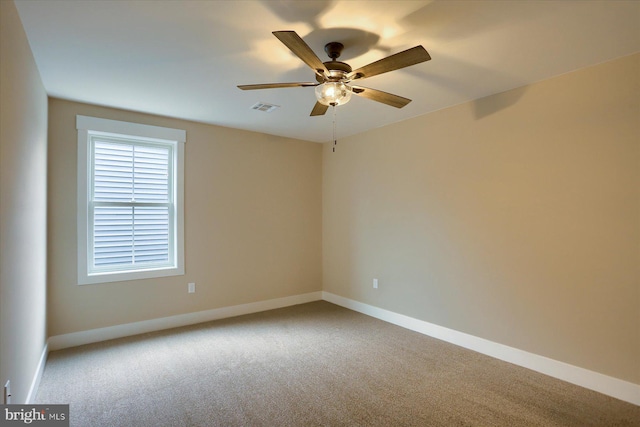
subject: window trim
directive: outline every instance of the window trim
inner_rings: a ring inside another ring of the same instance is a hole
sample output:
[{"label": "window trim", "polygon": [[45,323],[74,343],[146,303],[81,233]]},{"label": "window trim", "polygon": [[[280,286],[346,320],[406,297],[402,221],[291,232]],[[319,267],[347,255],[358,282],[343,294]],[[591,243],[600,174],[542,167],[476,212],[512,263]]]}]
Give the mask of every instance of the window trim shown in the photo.
[{"label": "window trim", "polygon": [[[78,285],[92,284],[184,275],[184,147],[186,143],[186,131],[177,129],[77,115],[76,120],[76,126],[78,134],[77,209],[77,279]],[[89,167],[91,160],[90,135],[101,133],[151,141],[158,140],[169,141],[175,143],[174,174],[175,212],[175,237],[173,249],[175,253],[175,266],[137,270],[89,273],[89,213],[89,193],[91,189],[91,171]]]}]

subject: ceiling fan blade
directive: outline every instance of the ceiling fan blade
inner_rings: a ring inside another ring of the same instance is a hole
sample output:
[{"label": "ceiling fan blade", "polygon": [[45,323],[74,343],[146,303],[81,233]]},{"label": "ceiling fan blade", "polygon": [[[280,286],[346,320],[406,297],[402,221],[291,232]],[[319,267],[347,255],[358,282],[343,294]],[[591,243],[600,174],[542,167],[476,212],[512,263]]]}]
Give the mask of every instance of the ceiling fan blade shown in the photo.
[{"label": "ceiling fan blade", "polygon": [[308,82],[297,82],[293,83],[278,83],[260,84],[238,85],[237,87],[243,90],[270,89],[273,88],[303,87],[316,86],[320,83]]},{"label": "ceiling fan blade", "polygon": [[428,52],[420,45],[384,58],[357,69],[350,73],[348,77],[352,79],[361,79],[396,70],[430,60],[431,58]]},{"label": "ceiling fan blade", "polygon": [[353,93],[357,95],[368,99],[386,104],[397,108],[401,108],[411,102],[411,99],[406,98],[396,95],[373,89],[357,86],[352,86]]},{"label": "ceiling fan blade", "polygon": [[323,63],[313,51],[295,31],[274,31],[273,34],[297,56],[318,74],[321,75],[329,75],[328,71]]},{"label": "ceiling fan blade", "polygon": [[311,116],[317,116],[324,115],[328,109],[328,106],[320,103],[321,102],[316,102],[315,106],[314,106],[310,115]]}]

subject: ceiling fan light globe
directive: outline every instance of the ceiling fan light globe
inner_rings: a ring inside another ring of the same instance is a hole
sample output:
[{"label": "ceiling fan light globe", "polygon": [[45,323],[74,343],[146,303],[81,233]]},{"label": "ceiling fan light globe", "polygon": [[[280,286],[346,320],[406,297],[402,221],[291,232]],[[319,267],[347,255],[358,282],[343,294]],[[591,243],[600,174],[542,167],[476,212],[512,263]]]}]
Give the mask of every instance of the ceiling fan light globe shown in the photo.
[{"label": "ceiling fan light globe", "polygon": [[319,103],[329,106],[346,104],[351,99],[352,91],[351,87],[342,82],[327,82],[320,85],[316,86],[315,91],[316,97]]}]

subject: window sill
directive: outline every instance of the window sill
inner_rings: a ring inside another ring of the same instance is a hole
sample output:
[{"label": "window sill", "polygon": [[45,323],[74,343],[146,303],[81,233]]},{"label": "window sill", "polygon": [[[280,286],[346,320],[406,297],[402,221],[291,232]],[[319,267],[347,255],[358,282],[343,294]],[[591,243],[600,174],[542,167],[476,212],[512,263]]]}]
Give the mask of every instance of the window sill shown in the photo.
[{"label": "window sill", "polygon": [[78,285],[84,285],[105,283],[136,280],[184,275],[184,268],[169,267],[160,269],[119,272],[100,273],[90,274],[89,275],[79,274],[78,279]]}]

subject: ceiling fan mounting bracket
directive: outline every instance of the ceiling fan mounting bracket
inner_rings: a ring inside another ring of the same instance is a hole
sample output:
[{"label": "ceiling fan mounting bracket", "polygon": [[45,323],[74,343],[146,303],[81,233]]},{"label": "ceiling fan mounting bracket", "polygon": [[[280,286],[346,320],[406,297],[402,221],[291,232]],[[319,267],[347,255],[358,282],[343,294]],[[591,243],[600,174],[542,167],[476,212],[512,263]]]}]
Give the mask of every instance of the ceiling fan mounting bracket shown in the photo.
[{"label": "ceiling fan mounting bracket", "polygon": [[337,42],[330,42],[325,45],[324,49],[328,56],[334,61],[339,57],[340,57],[341,53],[344,48],[344,44]]}]

